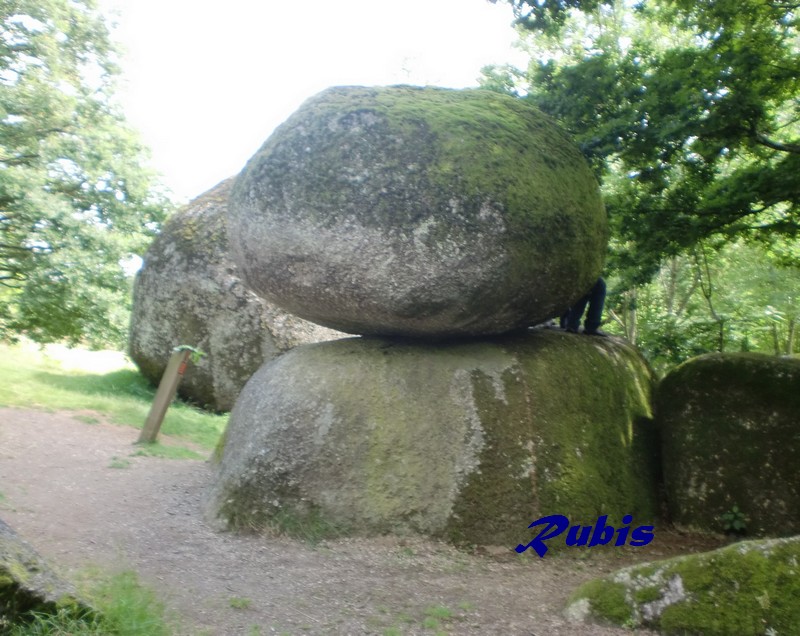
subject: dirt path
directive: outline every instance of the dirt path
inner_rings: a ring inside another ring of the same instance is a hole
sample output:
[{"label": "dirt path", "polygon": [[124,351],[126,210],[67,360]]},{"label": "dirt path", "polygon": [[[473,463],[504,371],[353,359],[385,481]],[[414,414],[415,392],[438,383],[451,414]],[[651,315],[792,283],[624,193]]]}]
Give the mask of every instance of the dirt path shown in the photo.
[{"label": "dirt path", "polygon": [[299,541],[216,532],[202,517],[202,498],[213,471],[206,462],[131,456],[137,432],[131,428],[79,422],[73,414],[0,408],[0,516],[66,575],[93,565],[108,570],[132,569],[163,598],[181,634],[223,636],[269,634],[430,634],[441,633],[458,634],[549,636],[581,634],[604,636],[632,634],[628,630],[567,625],[560,613],[567,596],[583,581],[626,564],[631,557],[639,560],[704,547],[667,537],[644,552],[625,557],[522,559],[504,547],[472,555],[424,539],[341,540],[313,546]]}]

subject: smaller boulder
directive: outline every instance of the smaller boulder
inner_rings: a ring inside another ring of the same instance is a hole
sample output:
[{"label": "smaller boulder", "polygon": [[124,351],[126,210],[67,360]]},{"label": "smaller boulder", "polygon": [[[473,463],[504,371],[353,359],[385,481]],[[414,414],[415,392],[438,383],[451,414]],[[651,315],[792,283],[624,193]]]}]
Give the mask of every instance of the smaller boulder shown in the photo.
[{"label": "smaller boulder", "polygon": [[92,612],[91,608],[83,601],[79,599],[75,590],[71,585],[58,577],[34,549],[24,541],[6,524],[0,519],[0,634],[19,621],[28,612],[34,611],[49,614],[55,614],[61,609],[69,609],[78,614],[87,614]]},{"label": "smaller boulder", "polygon": [[233,179],[228,179],[195,199],[171,217],[146,253],[143,266],[137,275],[134,288],[129,347],[131,357],[145,377],[154,384],[158,384],[174,347],[188,344],[208,354],[189,367],[179,387],[179,395],[213,411],[229,411],[243,385],[261,364],[300,344],[339,338],[342,334],[298,318],[255,295],[241,281],[236,267],[228,255],[227,224],[227,202]]},{"label": "smaller boulder", "polygon": [[721,532],[732,529],[733,522],[740,521],[749,536],[786,536],[800,532],[800,474],[797,470],[800,451],[800,360],[756,354],[711,354],[690,360],[665,377],[657,389],[655,403],[656,419],[662,433],[665,485],[670,513],[674,523],[703,530]]},{"label": "smaller boulder", "polygon": [[742,542],[709,552],[629,567],[605,577],[587,582],[572,595],[565,612],[568,619],[576,623],[596,622],[609,623],[630,628],[644,627],[658,630],[664,634],[688,634],[754,636],[769,634],[797,634],[800,618],[800,536],[791,538]]}]

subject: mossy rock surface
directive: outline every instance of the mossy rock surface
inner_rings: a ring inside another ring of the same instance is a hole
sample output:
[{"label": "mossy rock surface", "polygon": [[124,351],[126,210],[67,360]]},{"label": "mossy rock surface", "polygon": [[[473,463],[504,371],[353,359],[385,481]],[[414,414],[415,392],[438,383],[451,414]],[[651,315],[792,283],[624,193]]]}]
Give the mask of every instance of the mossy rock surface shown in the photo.
[{"label": "mossy rock surface", "polygon": [[154,384],[158,385],[174,346],[187,345],[202,349],[207,355],[189,366],[178,390],[181,396],[213,411],[229,411],[243,385],[262,363],[299,344],[335,338],[343,335],[291,315],[259,297],[245,287],[228,252],[227,227],[228,198],[233,180],[228,179],[194,200],[171,217],[144,257],[144,263],[135,280],[129,344],[130,355],[141,371]]},{"label": "mossy rock surface", "polygon": [[520,335],[449,344],[400,342],[374,338],[354,338],[299,347],[259,369],[243,390],[229,420],[219,472],[210,497],[209,512],[234,527],[322,525],[352,535],[419,533],[456,542],[515,546],[530,541],[529,523],[546,514],[566,514],[573,523],[592,524],[603,513],[617,519],[629,513],[639,522],[653,518],[656,511],[657,445],[650,416],[651,373],[636,350],[619,339],[571,335],[551,329],[536,329]]},{"label": "mossy rock surface", "polygon": [[800,360],[756,354],[712,354],[690,360],[669,374],[659,385],[656,398],[657,421],[662,432],[666,490],[671,517],[680,525],[718,532],[726,531],[723,516],[738,508],[748,536],[786,536],[800,532]]},{"label": "mossy rock surface", "polygon": [[313,97],[273,133],[237,179],[231,199],[231,249],[246,281],[256,292],[301,317],[350,333],[431,337],[495,334],[544,321],[558,315],[591,287],[601,272],[608,238],[607,222],[597,183],[578,148],[553,121],[521,100],[482,90],[403,87],[336,87]]},{"label": "mossy rock surface", "polygon": [[5,633],[8,628],[24,620],[27,613],[33,611],[46,614],[56,614],[60,609],[74,612],[76,616],[89,614],[94,611],[87,603],[79,598],[74,588],[55,574],[33,547],[23,540],[6,524],[0,519],[0,634]]},{"label": "mossy rock surface", "polygon": [[716,636],[752,636],[798,634],[800,622],[800,536],[791,538],[747,541],[710,552],[625,568],[609,576],[586,583],[572,595],[565,613],[574,622],[603,622],[632,628],[647,627],[665,634]]}]

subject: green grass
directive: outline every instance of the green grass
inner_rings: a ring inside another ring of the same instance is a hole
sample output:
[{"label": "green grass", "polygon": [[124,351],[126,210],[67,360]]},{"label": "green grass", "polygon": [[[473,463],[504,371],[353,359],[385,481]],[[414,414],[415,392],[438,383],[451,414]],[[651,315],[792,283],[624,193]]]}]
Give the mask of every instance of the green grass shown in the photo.
[{"label": "green grass", "polygon": [[237,597],[231,597],[229,600],[229,604],[231,608],[238,609],[248,609],[252,606],[252,602],[249,598]]},{"label": "green grass", "polygon": [[[155,391],[131,364],[121,360],[117,368],[90,372],[92,352],[83,352],[89,362],[82,368],[74,363],[70,365],[27,346],[0,344],[0,406],[32,408],[50,411],[68,410],[96,412],[114,423],[141,428],[148,414]],[[227,422],[227,415],[211,414],[177,401],[170,406],[161,429],[162,433],[188,440],[208,449],[214,448]],[[79,414],[75,417],[89,423],[95,419],[92,415]]]},{"label": "green grass", "polygon": [[132,453],[131,456],[144,456],[159,457],[171,459],[206,459],[204,456],[190,449],[179,446],[166,446],[156,442],[155,443],[137,444],[137,450]]},{"label": "green grass", "polygon": [[129,468],[131,464],[130,460],[124,458],[120,458],[116,456],[112,458],[108,468],[119,469]]},{"label": "green grass", "polygon": [[133,572],[124,572],[93,585],[93,589],[85,593],[87,598],[97,611],[95,616],[81,616],[65,607],[54,615],[31,613],[26,622],[12,626],[8,632],[9,636],[169,636],[171,632],[164,617],[164,607],[152,591],[142,586]]}]

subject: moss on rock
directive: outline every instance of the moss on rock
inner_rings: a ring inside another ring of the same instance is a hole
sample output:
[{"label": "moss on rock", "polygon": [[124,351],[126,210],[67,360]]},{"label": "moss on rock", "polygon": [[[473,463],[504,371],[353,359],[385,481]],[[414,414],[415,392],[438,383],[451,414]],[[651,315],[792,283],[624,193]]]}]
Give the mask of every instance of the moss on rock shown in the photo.
[{"label": "moss on rock", "polygon": [[737,506],[744,518],[747,533],[752,536],[786,536],[800,531],[800,472],[797,468],[800,446],[800,360],[753,354],[713,354],[690,360],[669,374],[658,387],[656,398],[657,421],[662,432],[666,491],[670,513],[677,524],[720,532],[726,529],[722,517]]},{"label": "moss on rock", "polygon": [[565,613],[575,622],[600,621],[630,627],[650,627],[666,634],[717,636],[760,636],[766,634],[795,634],[800,622],[800,536],[791,538],[741,542],[715,551],[626,568],[606,577],[586,583],[572,595]]},{"label": "moss on rock", "polygon": [[24,621],[28,612],[37,612],[45,614],[55,614],[66,609],[76,616],[85,616],[95,612],[88,604],[79,598],[74,588],[55,574],[47,564],[29,544],[18,537],[10,527],[0,520],[0,634],[13,625]]},{"label": "moss on rock", "polygon": [[228,254],[227,219],[228,196],[234,179],[228,179],[197,198],[172,216],[148,250],[134,286],[129,347],[131,357],[146,378],[157,385],[166,367],[173,348],[180,345],[191,345],[208,354],[189,366],[178,391],[181,396],[213,411],[228,411],[245,382],[263,362],[298,344],[335,338],[342,335],[291,315],[260,298],[244,287],[233,262]]},{"label": "moss on rock", "polygon": [[275,517],[312,515],[353,534],[417,532],[458,542],[516,545],[529,540],[527,526],[545,514],[566,514],[573,523],[593,523],[599,515],[634,515],[637,522],[652,519],[656,511],[657,446],[650,417],[651,373],[637,351],[620,340],[575,336],[548,329],[536,329],[525,334],[470,342],[424,344],[373,339],[349,339],[297,348],[259,370],[243,390],[229,421],[219,475],[211,494],[209,512],[235,527],[273,525]]},{"label": "moss on rock", "polygon": [[483,90],[456,90],[402,86],[381,88],[341,87],[329,89],[309,100],[268,139],[237,180],[231,199],[231,250],[251,288],[302,317],[351,333],[437,337],[499,333],[555,317],[591,287],[602,269],[608,233],[605,214],[596,181],[576,145],[550,119],[521,100]]}]

